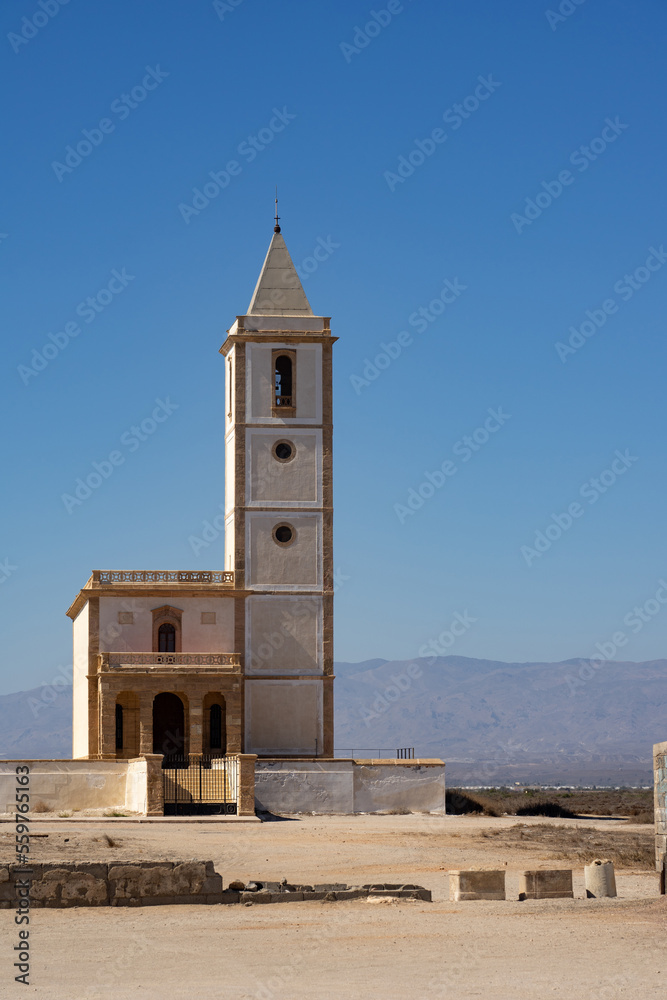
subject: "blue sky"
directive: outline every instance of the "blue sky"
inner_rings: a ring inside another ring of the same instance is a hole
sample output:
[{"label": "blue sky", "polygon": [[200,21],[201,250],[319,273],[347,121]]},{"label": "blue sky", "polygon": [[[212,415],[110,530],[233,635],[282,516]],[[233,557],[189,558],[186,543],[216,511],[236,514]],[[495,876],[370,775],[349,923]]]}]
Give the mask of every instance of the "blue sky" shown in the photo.
[{"label": "blue sky", "polygon": [[[531,0],[397,3],[141,0],[69,0],[18,0],[0,10],[0,75],[5,100],[0,259],[3,272],[4,513],[0,546],[4,692],[50,681],[71,659],[70,623],[63,613],[93,568],[221,568],[222,537],[195,555],[191,541],[223,503],[223,363],[217,351],[234,316],[246,309],[272,232],[273,186],[279,186],[283,232],[296,265],[307,273],[314,248],[326,244],[328,256],[303,281],[314,312],[332,316],[335,347],[336,659],[409,658],[442,635],[442,652],[504,660],[556,660],[596,654],[596,645],[624,633],[617,656],[636,661],[665,656],[667,609],[655,595],[667,573],[664,525],[664,320],[667,278],[664,161],[666,9],[656,0],[548,4]],[[89,498],[68,510],[62,498],[117,450],[123,459]],[[170,414],[139,442],[130,429],[149,417],[165,401]],[[187,211],[213,171],[226,186]],[[448,631],[457,614],[467,622],[451,645]]]}]

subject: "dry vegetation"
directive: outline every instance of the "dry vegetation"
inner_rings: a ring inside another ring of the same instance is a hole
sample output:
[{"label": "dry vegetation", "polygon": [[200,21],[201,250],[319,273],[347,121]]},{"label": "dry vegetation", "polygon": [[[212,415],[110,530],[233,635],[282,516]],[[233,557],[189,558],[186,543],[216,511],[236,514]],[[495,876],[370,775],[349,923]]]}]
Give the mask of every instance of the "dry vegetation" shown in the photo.
[{"label": "dry vegetation", "polygon": [[447,813],[452,814],[479,813],[489,816],[514,815],[541,815],[551,817],[574,818],[578,816],[615,816],[631,818],[634,823],[653,824],[653,791],[649,789],[589,789],[551,790],[529,789],[517,791],[506,788],[490,788],[481,790],[451,789],[447,791]]},{"label": "dry vegetation", "polygon": [[598,858],[612,860],[617,868],[635,868],[650,870],[654,869],[654,842],[649,830],[644,834],[613,830],[603,830],[545,824],[524,824],[518,823],[509,828],[485,830],[480,831],[476,836],[486,839],[493,838],[495,844],[500,844],[520,850],[524,849],[532,853],[540,849],[548,850],[548,860],[563,860],[573,863],[588,863]]}]

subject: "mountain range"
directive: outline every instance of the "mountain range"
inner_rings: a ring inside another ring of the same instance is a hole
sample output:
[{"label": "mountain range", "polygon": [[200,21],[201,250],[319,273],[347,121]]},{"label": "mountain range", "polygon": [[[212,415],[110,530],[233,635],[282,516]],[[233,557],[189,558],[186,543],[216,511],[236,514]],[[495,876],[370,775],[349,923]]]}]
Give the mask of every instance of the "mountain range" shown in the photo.
[{"label": "mountain range", "polygon": [[[393,661],[381,659],[335,664],[335,740],[337,751],[363,756],[405,748],[414,749],[415,757],[441,757],[447,762],[447,784],[495,785],[513,783],[631,785],[652,783],[652,743],[667,740],[667,660],[633,662],[570,660],[559,663],[511,663],[450,656]],[[71,688],[44,687],[0,696],[0,756],[6,758],[67,758],[71,753]]]}]

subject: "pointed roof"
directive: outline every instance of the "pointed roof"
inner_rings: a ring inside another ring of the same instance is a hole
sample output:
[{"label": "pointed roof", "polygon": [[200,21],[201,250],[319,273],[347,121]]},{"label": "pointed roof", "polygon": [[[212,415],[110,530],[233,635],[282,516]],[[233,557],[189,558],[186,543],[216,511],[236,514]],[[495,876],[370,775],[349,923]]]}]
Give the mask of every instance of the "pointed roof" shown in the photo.
[{"label": "pointed roof", "polygon": [[247,315],[282,316],[314,316],[307,299],[297,272],[283,238],[280,232],[274,232],[260,275],[247,311]]}]

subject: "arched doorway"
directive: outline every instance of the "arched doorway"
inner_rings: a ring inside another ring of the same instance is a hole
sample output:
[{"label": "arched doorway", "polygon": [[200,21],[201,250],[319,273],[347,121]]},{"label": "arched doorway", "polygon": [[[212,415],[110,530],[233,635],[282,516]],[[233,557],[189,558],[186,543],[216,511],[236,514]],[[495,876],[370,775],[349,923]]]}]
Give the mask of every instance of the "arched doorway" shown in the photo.
[{"label": "arched doorway", "polygon": [[186,753],[185,736],[185,712],[182,700],[176,694],[164,692],[157,695],[153,703],[153,753],[159,753],[165,755],[165,760],[170,757],[181,756]]}]

